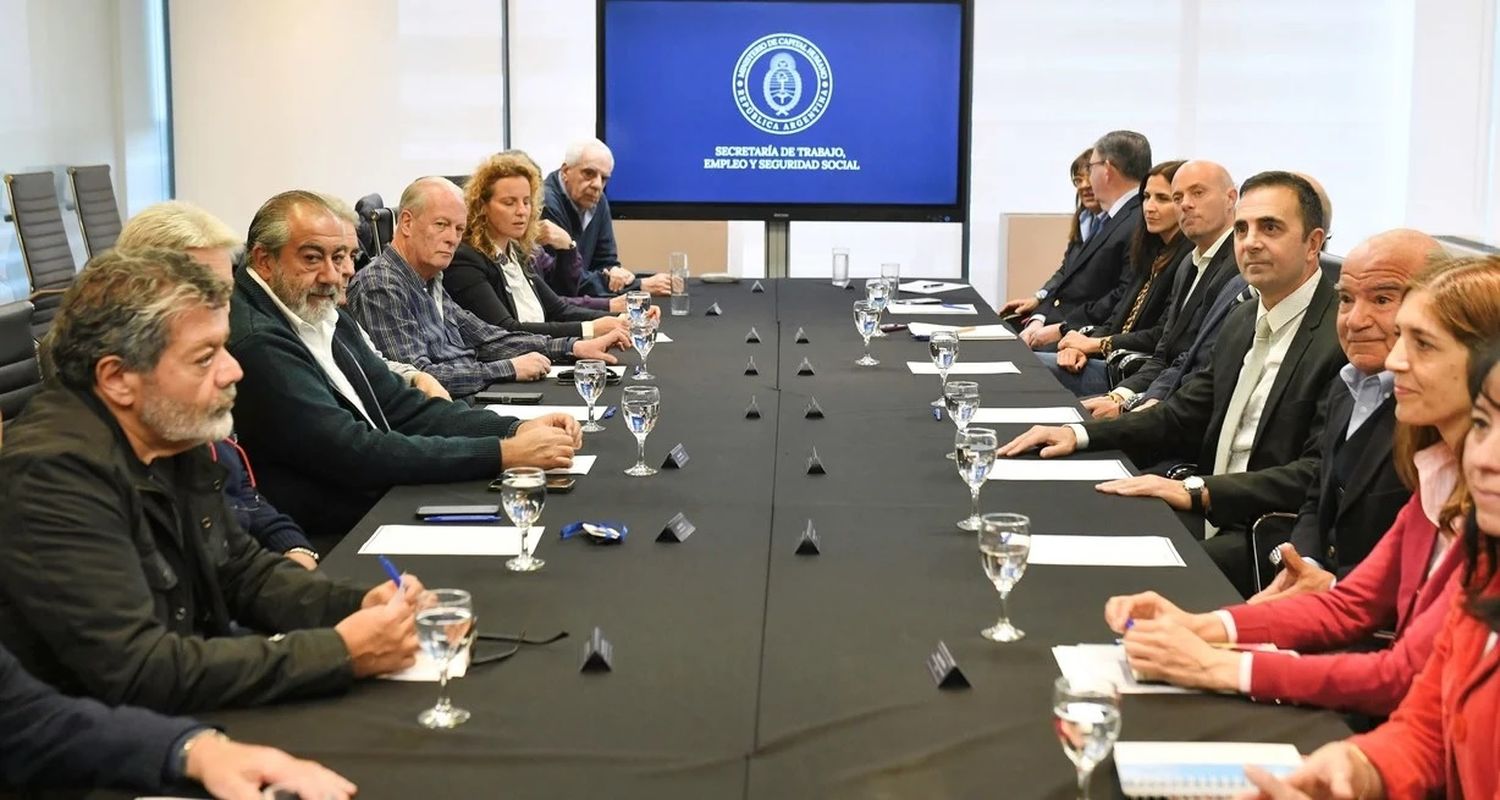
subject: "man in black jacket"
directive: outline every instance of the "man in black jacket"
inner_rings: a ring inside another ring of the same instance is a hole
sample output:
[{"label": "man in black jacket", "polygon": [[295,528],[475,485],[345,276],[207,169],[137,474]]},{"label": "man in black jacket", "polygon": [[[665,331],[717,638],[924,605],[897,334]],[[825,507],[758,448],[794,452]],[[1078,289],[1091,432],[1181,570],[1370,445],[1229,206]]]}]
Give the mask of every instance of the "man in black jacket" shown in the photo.
[{"label": "man in black jacket", "polygon": [[1202,475],[1179,481],[1151,474],[1100,484],[1100,492],[1161,498],[1202,526],[1208,539],[1205,548],[1245,596],[1252,594],[1245,528],[1263,513],[1297,506],[1317,470],[1316,438],[1322,427],[1324,389],[1345,360],[1333,327],[1336,305],[1333,289],[1319,268],[1323,213],[1315,191],[1305,179],[1280,171],[1255,175],[1243,184],[1235,222],[1235,252],[1240,271],[1261,299],[1230,312],[1215,346],[1212,366],[1192,378],[1162,404],[1115,419],[1062,427],[1036,427],[1002,447],[1001,454],[1010,457],[1041,445],[1043,457],[1067,455],[1078,449],[1122,449],[1140,465],[1173,460],[1196,463]]},{"label": "man in black jacket", "polygon": [[[222,494],[225,472],[202,445],[228,435],[240,367],[227,352],[229,287],[184,254],[156,251],[134,255],[111,251],[91,261],[65,296],[46,341],[56,378],[11,427],[0,464],[0,640],[32,674],[66,692],[172,712],[259,704],[344,690],[354,678],[402,669],[416,658],[414,597],[389,582],[367,590],[304,569],[263,549],[230,520]],[[236,635],[231,621],[265,635]]]},{"label": "man in black jacket", "polygon": [[671,290],[670,276],[664,273],[639,278],[619,262],[608,199],[603,192],[614,170],[613,156],[607,145],[597,139],[587,139],[570,145],[560,168],[547,176],[545,181],[544,218],[561,227],[573,240],[571,247],[556,250],[577,249],[583,269],[578,286],[552,286],[562,296],[609,296],[632,290],[643,290],[655,295],[668,295]]}]

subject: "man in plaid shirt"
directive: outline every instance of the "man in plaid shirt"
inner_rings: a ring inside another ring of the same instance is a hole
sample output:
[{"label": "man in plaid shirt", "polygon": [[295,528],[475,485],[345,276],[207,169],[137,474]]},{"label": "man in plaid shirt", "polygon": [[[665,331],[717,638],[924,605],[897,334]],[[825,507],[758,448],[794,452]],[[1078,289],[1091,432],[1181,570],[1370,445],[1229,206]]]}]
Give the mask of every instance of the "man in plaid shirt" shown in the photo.
[{"label": "man in plaid shirt", "polygon": [[349,285],[349,308],[384,354],[434,376],[456,398],[470,396],[496,381],[531,381],[543,378],[554,361],[570,359],[599,359],[611,364],[618,360],[607,351],[628,347],[628,338],[619,330],[592,339],[558,338],[506,330],[489,324],[457,305],[445,292],[440,278],[462,238],[467,216],[460,189],[446,178],[430,177],[417,180],[403,192],[392,244],[355,275]]}]

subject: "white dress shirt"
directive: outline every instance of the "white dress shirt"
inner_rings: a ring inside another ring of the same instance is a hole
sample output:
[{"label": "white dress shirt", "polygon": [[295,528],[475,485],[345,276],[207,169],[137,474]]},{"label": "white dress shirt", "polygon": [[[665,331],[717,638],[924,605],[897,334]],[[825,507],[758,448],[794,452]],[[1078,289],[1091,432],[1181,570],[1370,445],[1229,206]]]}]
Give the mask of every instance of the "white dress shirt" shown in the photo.
[{"label": "white dress shirt", "polygon": [[247,273],[263,289],[290,324],[300,340],[304,343],[325,375],[340,394],[350,401],[372,427],[377,427],[361,399],[347,377],[338,366],[333,356],[334,336],[338,318],[337,311],[330,306],[323,319],[315,325],[308,322],[287,307],[255,270],[251,269]]},{"label": "white dress shirt", "polygon": [[1374,374],[1361,373],[1351,362],[1340,369],[1339,377],[1349,390],[1354,402],[1350,419],[1345,432],[1346,440],[1354,435],[1359,429],[1392,394],[1394,387],[1394,374],[1389,371],[1381,371]]},{"label": "white dress shirt", "polygon": [[518,322],[527,323],[541,323],[546,321],[544,310],[532,284],[527,278],[521,266],[506,252],[499,255],[496,262],[500,268],[515,307],[515,316]]},{"label": "white dress shirt", "polygon": [[1196,248],[1191,256],[1195,272],[1194,278],[1180,299],[1179,308],[1183,307],[1201,280],[1211,262],[1233,232],[1232,225],[1224,231],[1209,248],[1200,253]]}]

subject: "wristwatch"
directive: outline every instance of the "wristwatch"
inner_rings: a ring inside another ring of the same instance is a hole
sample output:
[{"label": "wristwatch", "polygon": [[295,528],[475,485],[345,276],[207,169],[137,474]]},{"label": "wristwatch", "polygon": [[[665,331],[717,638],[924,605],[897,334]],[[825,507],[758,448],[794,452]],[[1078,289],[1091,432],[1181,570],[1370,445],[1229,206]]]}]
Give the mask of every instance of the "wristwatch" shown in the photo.
[{"label": "wristwatch", "polygon": [[1205,485],[1205,481],[1202,477],[1194,475],[1187,478],[1182,481],[1183,488],[1189,493],[1191,504],[1191,508],[1194,513],[1201,514],[1204,512],[1203,500],[1203,493]]}]

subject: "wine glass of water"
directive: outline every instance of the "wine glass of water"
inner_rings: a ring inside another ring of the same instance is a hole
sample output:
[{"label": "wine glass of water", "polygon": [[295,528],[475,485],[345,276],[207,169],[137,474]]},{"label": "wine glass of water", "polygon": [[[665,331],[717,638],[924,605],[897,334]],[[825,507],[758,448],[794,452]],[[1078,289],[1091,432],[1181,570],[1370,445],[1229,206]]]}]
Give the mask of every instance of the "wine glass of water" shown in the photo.
[{"label": "wine glass of water", "polygon": [[929,338],[929,350],[932,361],[940,376],[940,397],[930,404],[935,407],[942,407],[944,403],[941,393],[943,385],[947,384],[947,376],[949,371],[957,361],[959,350],[959,338],[957,332],[945,330],[939,330],[932,333]]},{"label": "wine glass of water", "polygon": [[599,432],[605,430],[605,426],[596,420],[594,414],[595,405],[602,394],[608,379],[608,369],[602,360],[579,360],[574,368],[575,388],[587,405],[587,422],[580,428],[585,432]]},{"label": "wine glass of water", "polygon": [[[960,432],[965,430],[980,405],[980,395],[977,381],[949,381],[944,383],[943,392],[944,405],[950,418]],[[957,453],[951,452],[944,456],[950,460],[955,459]]]},{"label": "wine glass of water", "polygon": [[994,463],[998,444],[996,432],[992,429],[972,427],[957,432],[955,442],[956,463],[959,475],[969,487],[971,495],[971,515],[956,524],[959,529],[978,532],[982,526],[979,511],[979,496]]},{"label": "wine glass of water", "polygon": [[656,474],[658,470],[647,465],[644,456],[644,447],[647,436],[653,430],[659,415],[660,401],[658,388],[649,386],[631,386],[624,389],[622,407],[626,422],[630,430],[636,437],[638,445],[638,460],[635,465],[625,470],[625,474],[636,477],[642,477]]},{"label": "wine glass of water", "polygon": [[1090,779],[1094,769],[1108,757],[1121,730],[1122,722],[1118,690],[1111,682],[1081,684],[1060,676],[1055,683],[1053,695],[1054,728],[1065,753],[1074,764],[1076,771],[1078,800],[1088,800]]},{"label": "wine glass of water", "polygon": [[453,659],[470,645],[475,631],[475,619],[471,595],[467,591],[455,589],[433,589],[424,594],[416,614],[416,627],[423,650],[439,667],[440,694],[437,703],[419,714],[418,722],[428,729],[445,729],[457,727],[470,718],[470,711],[453,706],[448,695],[448,684],[450,668]]},{"label": "wine glass of water", "polygon": [[1025,573],[1030,547],[1029,518],[1023,515],[1010,513],[983,514],[977,538],[983,569],[1000,595],[1001,616],[994,626],[980,632],[984,637],[996,642],[1014,642],[1024,637],[1024,632],[1012,625],[1009,619],[1008,596]]},{"label": "wine glass of water", "polygon": [[530,536],[532,526],[539,520],[546,502],[546,475],[542,469],[534,467],[518,467],[504,470],[501,477],[501,503],[507,515],[521,533],[521,553],[506,562],[505,566],[512,571],[528,572],[540,569],[546,562],[532,556],[540,534],[534,538]]},{"label": "wine glass of water", "polygon": [[657,325],[648,318],[642,320],[640,324],[633,323],[629,326],[631,340],[634,347],[641,355],[641,363],[634,376],[633,380],[654,380],[655,376],[649,373],[647,365],[648,356],[656,341]]},{"label": "wine glass of water", "polygon": [[879,324],[881,313],[869,300],[854,301],[853,308],[854,320],[857,330],[864,340],[864,355],[854,363],[861,366],[877,366],[880,362],[871,355],[869,347],[871,337],[877,330]]},{"label": "wine glass of water", "polygon": [[645,291],[632,291],[625,294],[628,322],[632,325],[640,324],[647,320],[651,303],[651,295]]},{"label": "wine glass of water", "polygon": [[[892,283],[883,278],[871,278],[866,281],[866,298],[875,308],[878,314],[883,314],[886,309],[894,291]],[[872,338],[883,338],[887,335],[877,328],[872,334]]]}]

